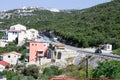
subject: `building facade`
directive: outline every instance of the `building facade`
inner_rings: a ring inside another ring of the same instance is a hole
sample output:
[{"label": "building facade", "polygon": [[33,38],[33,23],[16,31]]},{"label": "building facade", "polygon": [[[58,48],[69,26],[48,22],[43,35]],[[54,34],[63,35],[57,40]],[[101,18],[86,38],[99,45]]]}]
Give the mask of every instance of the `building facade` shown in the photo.
[{"label": "building facade", "polygon": [[9,30],[6,30],[4,35],[0,41],[0,47],[5,47],[5,45],[9,42],[17,41],[16,42],[17,45],[18,43],[18,46],[24,44],[24,43],[26,39],[31,40],[35,39],[35,37],[36,39],[38,35],[38,31],[34,29],[28,29],[27,31],[26,26],[24,26],[20,24],[16,24],[16,25],[11,26]]},{"label": "building facade", "polygon": [[28,29],[26,32],[26,36],[28,40],[33,40],[33,39],[37,38],[38,35],[38,31],[34,29]]},{"label": "building facade", "polygon": [[2,72],[5,68],[5,67],[10,65],[8,62],[4,61],[0,61],[0,72]]},{"label": "building facade", "polygon": [[29,44],[29,62],[35,62],[40,63],[40,58],[47,56],[46,55],[47,50],[49,46],[49,43],[47,42],[43,42],[31,41]]},{"label": "building facade", "polygon": [[13,52],[5,53],[4,53],[0,55],[0,59],[1,61],[5,61],[11,64],[12,65],[16,65],[17,64],[19,59],[21,56],[21,54],[14,51]]}]

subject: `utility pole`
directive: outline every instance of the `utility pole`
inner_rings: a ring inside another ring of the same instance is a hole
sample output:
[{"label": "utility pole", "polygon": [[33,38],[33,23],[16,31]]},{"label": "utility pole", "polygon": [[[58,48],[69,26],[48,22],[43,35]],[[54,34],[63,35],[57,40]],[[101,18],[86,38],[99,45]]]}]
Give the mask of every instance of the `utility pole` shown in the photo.
[{"label": "utility pole", "polygon": [[88,56],[86,56],[86,80],[88,80]]}]

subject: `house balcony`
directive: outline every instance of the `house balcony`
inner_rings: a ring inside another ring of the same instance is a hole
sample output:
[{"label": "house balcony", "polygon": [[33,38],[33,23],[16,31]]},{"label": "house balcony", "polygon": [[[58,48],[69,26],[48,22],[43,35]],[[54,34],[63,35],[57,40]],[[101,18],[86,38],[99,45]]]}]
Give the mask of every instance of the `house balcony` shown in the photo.
[{"label": "house balcony", "polygon": [[44,57],[44,55],[43,51],[38,50],[36,53],[36,56],[39,57]]},{"label": "house balcony", "polygon": [[45,56],[44,55],[43,51],[38,50],[36,53],[37,62],[38,62],[40,66],[41,64],[41,58]]}]

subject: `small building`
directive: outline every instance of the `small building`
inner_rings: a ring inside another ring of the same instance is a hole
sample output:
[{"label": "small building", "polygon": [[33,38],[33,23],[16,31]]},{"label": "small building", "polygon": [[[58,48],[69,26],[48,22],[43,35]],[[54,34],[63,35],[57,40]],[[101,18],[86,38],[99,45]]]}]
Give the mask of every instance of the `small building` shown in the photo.
[{"label": "small building", "polygon": [[8,44],[4,39],[0,39],[0,47],[4,47]]},{"label": "small building", "polygon": [[110,44],[105,44],[104,46],[104,50],[106,50],[111,51],[112,49],[112,45]]},{"label": "small building", "polygon": [[65,45],[60,43],[56,43],[55,46],[56,49],[64,50],[65,49]]},{"label": "small building", "polygon": [[26,26],[19,24],[15,24],[17,25],[10,26],[10,30],[26,30]]},{"label": "small building", "polygon": [[29,41],[30,40],[37,38],[38,35],[38,31],[34,29],[28,29],[26,32],[26,37]]},{"label": "small building", "polygon": [[4,53],[0,55],[0,59],[2,62],[2,60],[7,62],[11,64],[11,65],[15,65],[19,62],[18,61],[22,54],[14,51],[6,53]]},{"label": "small building", "polygon": [[47,56],[46,55],[47,50],[49,46],[49,42],[45,41],[46,40],[43,40],[39,41],[31,41],[29,44],[29,62],[35,62],[40,63],[40,58]]},{"label": "small building", "polygon": [[7,66],[11,65],[7,62],[5,61],[0,61],[0,72],[2,72],[6,67]]},{"label": "small building", "polygon": [[24,40],[25,40],[26,36],[25,33],[26,35],[26,27],[20,24],[16,24],[16,25],[11,26],[9,30],[6,30],[5,35],[2,37],[8,42],[13,42],[11,41],[16,40],[18,43]]},{"label": "small building", "polygon": [[39,33],[37,30],[33,29],[28,29],[27,31],[26,26],[19,24],[17,24],[12,26],[11,25],[10,29],[5,31],[4,35],[1,40],[0,43],[0,47],[5,47],[5,46],[8,42],[12,42],[15,41],[18,46],[20,46],[24,44],[26,39],[31,40],[35,40],[37,37],[38,39]]},{"label": "small building", "polygon": [[5,41],[11,42],[15,40],[16,41],[19,43],[21,41],[25,40],[26,36],[25,37],[26,31],[22,30],[8,30],[7,33],[7,40]]},{"label": "small building", "polygon": [[58,44],[55,44],[55,51],[56,55],[55,53],[57,59],[61,59],[62,55],[62,54],[65,50],[65,45],[60,43],[56,43]]}]

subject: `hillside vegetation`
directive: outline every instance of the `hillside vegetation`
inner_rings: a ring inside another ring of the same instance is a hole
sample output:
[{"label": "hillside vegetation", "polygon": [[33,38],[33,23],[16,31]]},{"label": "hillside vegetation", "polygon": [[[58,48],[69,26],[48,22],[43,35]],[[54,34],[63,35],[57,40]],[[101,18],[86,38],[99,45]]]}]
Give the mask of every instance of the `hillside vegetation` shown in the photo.
[{"label": "hillside vegetation", "polygon": [[120,14],[119,16],[120,10],[120,1],[118,0],[113,0],[110,2],[106,3],[95,6],[92,7],[87,9],[81,10],[75,10],[59,12],[59,13],[52,12],[45,10],[37,10],[31,13],[35,14],[31,16],[27,16],[23,17],[21,16],[19,17],[15,16],[9,19],[0,20],[1,21],[5,23],[1,24],[0,25],[1,26],[2,26],[5,28],[9,28],[9,26],[18,23],[20,23],[27,26],[29,28],[34,28],[40,30],[38,31],[47,30],[54,30],[55,34],[61,37],[65,43],[69,43],[68,44],[80,47],[83,47],[96,46],[100,44],[109,43],[113,44],[113,47],[116,48],[120,47]]}]

